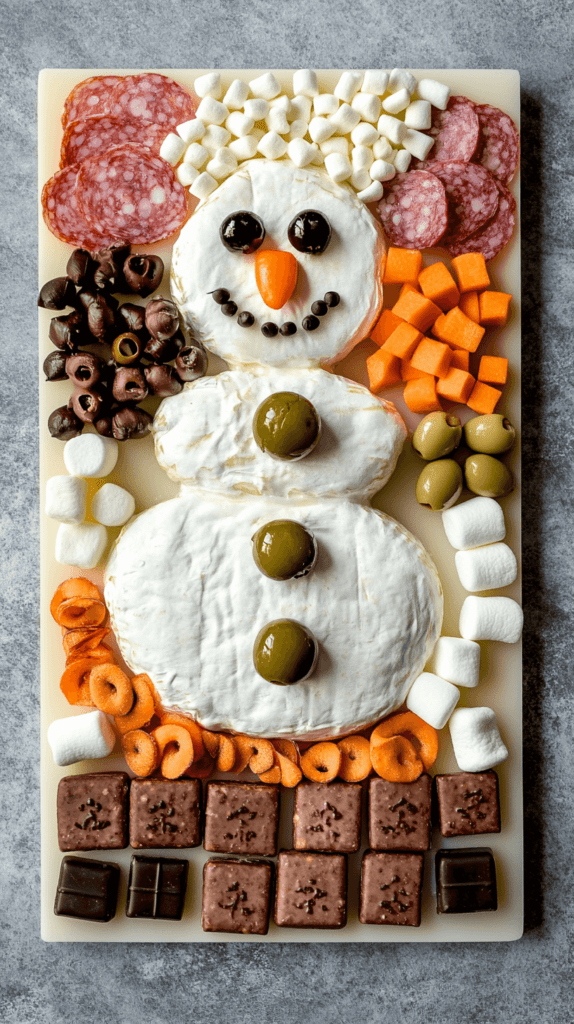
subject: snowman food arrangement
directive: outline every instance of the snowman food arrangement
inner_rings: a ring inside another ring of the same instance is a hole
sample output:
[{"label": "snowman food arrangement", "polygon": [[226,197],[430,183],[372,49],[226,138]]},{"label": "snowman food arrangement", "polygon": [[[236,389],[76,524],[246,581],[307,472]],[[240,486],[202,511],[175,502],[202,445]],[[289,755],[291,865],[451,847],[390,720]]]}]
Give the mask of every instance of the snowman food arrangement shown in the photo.
[{"label": "snowman food arrangement", "polygon": [[442,626],[442,590],[436,571],[423,547],[399,524],[369,506],[369,499],[391,478],[407,432],[393,405],[327,370],[366,336],[381,310],[384,239],[376,221],[350,188],[333,183],[324,171],[259,159],[244,164],[199,206],[174,244],[171,290],[188,330],[231,369],[188,384],[180,394],[162,401],[154,422],[156,457],[171,478],[180,482],[180,496],[145,511],[124,528],[107,565],[105,595],[122,654],[133,671],[149,673],[164,703],[191,713],[204,727],[264,736],[318,738],[352,733],[399,708],[431,653]]}]

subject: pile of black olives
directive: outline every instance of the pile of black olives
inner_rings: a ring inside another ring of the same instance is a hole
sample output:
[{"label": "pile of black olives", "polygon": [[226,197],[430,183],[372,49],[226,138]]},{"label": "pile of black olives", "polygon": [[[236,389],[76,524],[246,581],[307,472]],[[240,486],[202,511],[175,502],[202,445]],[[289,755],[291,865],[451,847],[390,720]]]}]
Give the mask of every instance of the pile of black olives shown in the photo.
[{"label": "pile of black olives", "polygon": [[[463,428],[457,416],[443,412],[432,412],[419,423],[412,440],[413,448],[427,463],[419,476],[416,486],[416,498],[420,505],[440,512],[455,503],[462,491],[463,485],[475,495],[497,498],[505,496],[513,489],[514,482],[511,472],[499,458],[513,447],[516,435],[515,429],[502,414],[481,415],[469,420]],[[460,447],[464,435],[464,447]]]},{"label": "pile of black olives", "polygon": [[[139,405],[147,396],[168,397],[181,391],[184,383],[205,375],[208,355],[197,340],[187,344],[181,330],[177,307],[169,298],[157,297],[142,305],[129,302],[120,303],[114,294],[134,294],[145,300],[161,285],[165,265],[159,256],[132,253],[129,243],[118,243],[96,253],[83,249],[75,249],[67,262],[66,275],[47,282],[41,289],[38,301],[40,307],[61,312],[70,306],[72,311],[52,318],[48,335],[55,348],[45,359],[43,367],[48,382],[70,379],[75,389],[67,405],[53,411],[47,422],[52,437],[65,441],[81,433],[85,423],[90,422],[100,434],[122,440],[145,437],[151,429],[152,416]],[[96,354],[86,346],[101,346]]]}]

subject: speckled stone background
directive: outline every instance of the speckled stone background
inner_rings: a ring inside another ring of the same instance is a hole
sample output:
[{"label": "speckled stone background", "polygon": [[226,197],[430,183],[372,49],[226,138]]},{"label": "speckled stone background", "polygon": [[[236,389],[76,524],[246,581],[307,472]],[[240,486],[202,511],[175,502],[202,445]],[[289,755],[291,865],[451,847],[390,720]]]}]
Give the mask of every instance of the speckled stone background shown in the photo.
[{"label": "speckled stone background", "polygon": [[[192,1021],[196,1024],[287,1024],[347,1022],[405,1024],[572,1024],[573,785],[572,612],[574,556],[572,406],[574,367],[572,327],[574,314],[572,139],[574,135],[573,0],[483,0],[477,4],[452,0],[392,4],[365,0],[292,0],[287,4],[250,0],[111,0],[56,2],[52,0],[2,0],[1,11],[0,113],[2,130],[0,246],[2,353],[1,401],[0,574],[1,697],[0,702],[0,1021],[7,1024],[160,1024]],[[524,459],[526,925],[524,939],[512,944],[449,945],[231,945],[187,946],[47,945],[39,939],[38,663],[38,568],[36,359],[36,88],[41,67],[329,66],[388,67],[395,66],[519,68],[522,82],[523,154]]]}]

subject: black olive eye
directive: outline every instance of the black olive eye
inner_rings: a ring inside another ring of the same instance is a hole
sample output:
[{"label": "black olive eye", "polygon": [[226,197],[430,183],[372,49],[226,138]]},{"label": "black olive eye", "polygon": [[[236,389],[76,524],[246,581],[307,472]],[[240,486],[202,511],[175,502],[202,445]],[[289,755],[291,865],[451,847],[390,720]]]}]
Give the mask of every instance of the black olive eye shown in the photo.
[{"label": "black olive eye", "polygon": [[331,236],[331,227],[327,218],[319,212],[314,210],[304,210],[297,214],[290,224],[288,230],[288,238],[293,247],[299,252],[311,254],[322,254],[328,246]]},{"label": "black olive eye", "polygon": [[221,241],[229,251],[250,254],[256,251],[263,242],[265,235],[265,229],[261,220],[254,214],[248,211],[238,211],[229,215],[222,223],[220,230]]}]

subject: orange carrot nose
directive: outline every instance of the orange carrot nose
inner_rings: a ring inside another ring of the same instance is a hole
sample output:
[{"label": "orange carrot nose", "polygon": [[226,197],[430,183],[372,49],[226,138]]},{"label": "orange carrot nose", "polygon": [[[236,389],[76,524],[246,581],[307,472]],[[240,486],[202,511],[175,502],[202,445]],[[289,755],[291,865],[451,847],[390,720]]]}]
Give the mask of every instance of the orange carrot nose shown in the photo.
[{"label": "orange carrot nose", "polygon": [[255,257],[255,273],[257,286],[265,304],[272,309],[281,309],[290,298],[295,288],[297,280],[298,265],[294,256],[290,252],[267,250],[258,250]]}]

